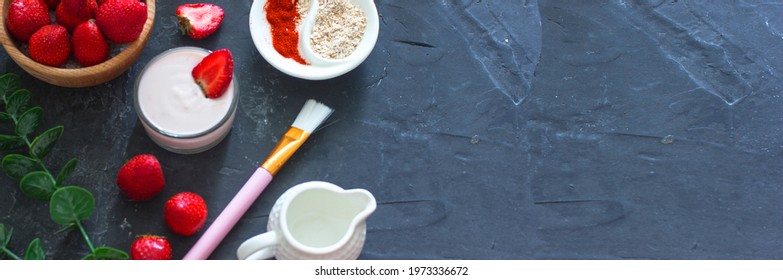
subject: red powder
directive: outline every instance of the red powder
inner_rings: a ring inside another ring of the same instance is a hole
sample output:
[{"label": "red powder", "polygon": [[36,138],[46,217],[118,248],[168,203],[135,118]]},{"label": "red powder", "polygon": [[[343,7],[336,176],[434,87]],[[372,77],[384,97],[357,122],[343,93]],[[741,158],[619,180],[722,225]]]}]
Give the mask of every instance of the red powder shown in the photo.
[{"label": "red powder", "polygon": [[306,61],[299,55],[298,46],[299,35],[296,29],[296,24],[299,20],[299,15],[297,9],[298,0],[268,0],[265,5],[266,18],[270,25],[273,48],[284,57],[292,59],[301,64],[307,65]]}]

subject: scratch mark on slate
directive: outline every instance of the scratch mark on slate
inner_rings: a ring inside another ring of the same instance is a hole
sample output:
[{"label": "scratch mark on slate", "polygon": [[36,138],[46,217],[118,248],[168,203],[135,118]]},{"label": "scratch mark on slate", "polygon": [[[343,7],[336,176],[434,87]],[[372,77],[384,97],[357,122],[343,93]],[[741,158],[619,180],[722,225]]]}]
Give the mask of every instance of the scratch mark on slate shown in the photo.
[{"label": "scratch mark on slate", "polygon": [[430,200],[425,200],[419,199],[421,200],[406,200],[392,201],[382,202],[378,202],[377,205],[384,205],[403,204],[416,203],[432,201]]},{"label": "scratch mark on slate", "polygon": [[[541,19],[537,1],[481,1],[462,4],[455,4],[444,1],[445,10],[452,14],[448,18],[453,20],[451,25],[458,26],[463,30],[471,52],[500,92],[506,96],[516,105],[521,104],[529,95],[532,87],[533,77],[540,59],[542,44],[542,32]],[[459,7],[449,7],[455,5]]]},{"label": "scratch mark on slate", "polygon": [[426,199],[410,199],[408,200],[398,200],[382,202],[378,202],[378,207],[373,215],[372,222],[368,224],[368,231],[410,230],[411,229],[420,228],[435,224],[443,220],[448,216],[448,212],[444,203],[440,200]]},{"label": "scratch mark on slate", "polygon": [[[638,29],[646,33],[649,37],[657,42],[662,53],[669,59],[678,64],[683,71],[687,73],[690,79],[729,106],[733,106],[752,94],[766,84],[766,78],[772,74],[769,67],[765,67],[747,55],[745,51],[727,39],[697,12],[688,6],[683,7],[669,8],[663,11],[640,7],[636,3],[630,4],[622,0],[619,0],[620,6],[627,11],[627,18],[636,24]],[[688,22],[682,23],[683,19]]]},{"label": "scratch mark on slate", "polygon": [[578,203],[593,202],[598,201],[602,201],[604,200],[586,199],[584,200],[560,200],[540,201],[536,201],[533,203],[537,205],[554,204],[559,204]]},{"label": "scratch mark on slate", "polygon": [[396,42],[409,45],[418,47],[431,48],[436,48],[436,46],[432,45],[427,43],[414,41],[404,40],[393,40]]},{"label": "scratch mark on slate", "polygon": [[623,219],[626,217],[626,210],[622,203],[614,200],[592,199],[566,199],[562,200],[554,200],[536,201],[532,203],[539,207],[537,210],[542,218],[539,230],[551,230],[572,229],[592,227],[610,224]]}]

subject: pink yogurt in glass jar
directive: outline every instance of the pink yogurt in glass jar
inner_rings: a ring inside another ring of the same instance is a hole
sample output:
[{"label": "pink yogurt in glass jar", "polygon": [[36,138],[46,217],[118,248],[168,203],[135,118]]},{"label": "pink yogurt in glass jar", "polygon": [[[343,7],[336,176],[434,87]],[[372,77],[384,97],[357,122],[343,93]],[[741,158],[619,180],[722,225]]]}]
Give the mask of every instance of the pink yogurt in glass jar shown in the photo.
[{"label": "pink yogurt in glass jar", "polygon": [[217,145],[230,131],[235,114],[239,97],[236,73],[224,96],[214,99],[206,98],[200,87],[196,84],[191,74],[192,69],[210,52],[205,49],[193,47],[177,47],[159,54],[148,63],[141,72],[136,82],[133,94],[135,110],[149,137],[164,149],[181,154],[191,154],[205,151]]}]

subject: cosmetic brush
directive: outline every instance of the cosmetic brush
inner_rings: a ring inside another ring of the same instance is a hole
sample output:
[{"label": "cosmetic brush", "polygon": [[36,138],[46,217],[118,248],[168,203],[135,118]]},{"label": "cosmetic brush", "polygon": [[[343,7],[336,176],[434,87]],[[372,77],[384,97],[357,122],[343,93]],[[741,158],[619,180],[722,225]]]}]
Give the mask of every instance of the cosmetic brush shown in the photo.
[{"label": "cosmetic brush", "polygon": [[253,174],[185,256],[184,260],[203,260],[207,258],[230,231],[271,181],[276,174],[284,164],[314,131],[318,127],[326,120],[333,111],[330,107],[311,99],[307,101],[289,129],[284,135],[264,162]]}]

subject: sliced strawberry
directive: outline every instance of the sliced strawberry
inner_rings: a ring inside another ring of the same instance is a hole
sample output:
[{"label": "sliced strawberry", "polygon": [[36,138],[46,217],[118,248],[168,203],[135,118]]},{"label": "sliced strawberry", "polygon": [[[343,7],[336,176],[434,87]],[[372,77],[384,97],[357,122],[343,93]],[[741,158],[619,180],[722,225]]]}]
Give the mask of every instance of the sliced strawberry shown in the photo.
[{"label": "sliced strawberry", "polygon": [[228,49],[222,49],[213,52],[205,57],[200,63],[193,68],[192,75],[196,83],[200,86],[206,97],[214,99],[222,96],[225,92],[233,78],[233,68],[234,64],[232,56]]},{"label": "sliced strawberry", "polygon": [[196,4],[184,4],[177,7],[176,12],[181,31],[185,34],[194,39],[200,39],[208,36],[215,32],[221,24],[224,17],[224,12],[222,8],[216,5],[207,3],[200,3]]}]

